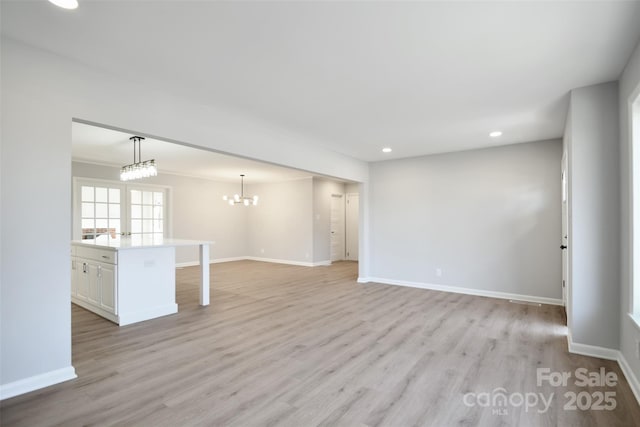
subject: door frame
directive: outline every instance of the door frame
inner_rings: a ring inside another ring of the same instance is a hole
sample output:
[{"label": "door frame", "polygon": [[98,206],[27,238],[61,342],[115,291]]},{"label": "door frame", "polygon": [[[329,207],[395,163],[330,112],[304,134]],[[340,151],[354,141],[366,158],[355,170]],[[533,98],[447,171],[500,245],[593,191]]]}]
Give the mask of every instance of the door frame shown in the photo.
[{"label": "door frame", "polygon": [[560,240],[561,244],[567,248],[561,250],[562,288],[562,297],[563,305],[567,314],[570,309],[571,283],[570,270],[570,247],[569,243],[570,225],[569,213],[570,199],[569,172],[568,155],[567,151],[563,151],[561,162],[561,233]]},{"label": "door frame", "polygon": [[[346,211],[345,210],[346,203],[345,202],[345,194],[340,194],[335,193],[331,194],[330,205],[329,232],[329,252],[330,250],[329,258],[331,262],[345,260],[346,248],[346,238],[345,227],[346,223],[345,216]],[[338,257],[334,259],[333,244],[334,235],[333,228],[333,211],[334,213],[333,204],[335,199],[339,199],[341,203],[340,215],[342,228],[342,253]]]},{"label": "door frame", "polygon": [[[359,207],[360,201],[359,193],[346,193],[345,208],[345,260],[354,261],[359,261],[359,235],[360,211]],[[350,250],[352,247],[349,243],[351,235],[355,234],[355,243],[356,257],[352,256]],[[355,198],[358,202],[358,207],[356,212],[352,212],[351,203]],[[351,217],[355,222],[355,227],[351,227],[348,222]]]},{"label": "door frame", "polygon": [[145,188],[151,190],[164,190],[166,195],[165,206],[164,231],[167,237],[171,237],[173,234],[172,220],[173,216],[172,201],[172,187],[164,185],[133,182],[128,184],[121,181],[103,179],[87,177],[72,176],[72,240],[81,240],[80,225],[81,217],[80,188],[82,184],[91,185],[97,185],[102,184],[113,188],[117,187],[121,189],[121,198],[122,202],[121,213],[121,230],[129,230],[129,221],[130,209],[128,187],[134,187]]}]

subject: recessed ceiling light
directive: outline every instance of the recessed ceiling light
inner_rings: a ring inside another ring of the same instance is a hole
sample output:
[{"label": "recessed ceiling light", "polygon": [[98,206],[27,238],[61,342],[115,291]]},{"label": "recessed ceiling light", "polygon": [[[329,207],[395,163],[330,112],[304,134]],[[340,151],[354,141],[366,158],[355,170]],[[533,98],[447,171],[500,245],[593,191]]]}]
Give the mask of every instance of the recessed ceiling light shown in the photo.
[{"label": "recessed ceiling light", "polygon": [[393,150],[391,149],[392,148],[386,147],[382,149],[382,152],[387,153],[389,153]]},{"label": "recessed ceiling light", "polygon": [[502,132],[500,131],[494,131],[489,134],[490,137],[500,137],[502,134]]},{"label": "recessed ceiling light", "polygon": [[76,0],[49,0],[51,3],[59,7],[66,9],[76,9],[78,6],[78,1]]}]

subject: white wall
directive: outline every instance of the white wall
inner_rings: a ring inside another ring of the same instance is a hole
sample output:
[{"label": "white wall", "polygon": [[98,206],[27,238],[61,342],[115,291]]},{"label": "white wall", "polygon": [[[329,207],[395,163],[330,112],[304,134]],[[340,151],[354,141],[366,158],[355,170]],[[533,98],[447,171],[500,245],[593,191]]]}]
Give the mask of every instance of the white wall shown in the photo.
[{"label": "white wall", "polygon": [[619,267],[620,231],[619,227],[620,209],[619,182],[619,148],[618,91],[617,82],[576,89],[571,92],[570,125],[565,140],[568,155],[569,201],[569,237],[568,241],[571,284],[569,303],[571,307],[570,332],[574,343],[617,349],[619,345],[619,314],[620,310]]},{"label": "white wall", "polygon": [[[640,44],[638,44],[619,80],[620,144],[621,209],[620,216],[621,230],[620,263],[621,271],[620,314],[620,349],[634,374],[637,382],[640,377],[640,361],[636,356],[636,344],[640,337],[640,328],[627,316],[631,309],[632,287],[632,234],[631,215],[632,207],[631,203],[632,179],[631,173],[632,145],[630,134],[631,125],[630,120],[630,103],[636,96],[640,95]],[[635,148],[637,156],[640,149],[636,144]]]},{"label": "white wall", "polygon": [[[560,179],[561,142],[555,140],[376,163],[372,164],[370,172],[371,198],[371,271],[374,278],[421,284],[439,285],[555,299],[561,298],[561,254],[559,248],[561,228]],[[438,268],[442,269],[442,277],[435,275]]]},{"label": "white wall", "polygon": [[[4,390],[12,383],[45,374],[54,382],[58,379],[72,378],[74,373],[71,362],[70,274],[70,224],[71,116],[52,106],[66,102],[65,98],[40,90],[43,83],[30,85],[28,75],[37,72],[29,62],[14,63],[6,54],[7,47],[2,44],[1,106],[2,111],[1,200],[1,244],[0,371],[0,382],[3,396],[8,393]],[[46,379],[32,379],[36,383],[47,383]]]},{"label": "white wall", "polygon": [[354,193],[358,194],[359,192],[359,184],[355,183],[348,183],[350,184],[345,184],[345,193]]},{"label": "white wall", "polygon": [[250,257],[306,263],[312,263],[313,245],[313,182],[311,178],[275,183],[245,185],[246,193],[251,196],[259,195],[259,206],[248,206],[247,215],[248,254]]},{"label": "white wall", "polygon": [[[368,180],[368,164],[322,148],[322,143],[262,121],[159,92],[114,77],[3,37],[1,41],[2,144],[0,181],[1,185],[1,294],[0,382],[3,395],[40,387],[72,377],[71,344],[69,244],[71,209],[71,122],[73,118],[106,124],[147,136],[157,136],[211,149],[363,183]],[[361,259],[360,268],[366,271],[366,259]],[[33,227],[44,220],[47,226]]]},{"label": "white wall", "polygon": [[572,331],[572,321],[573,317],[572,302],[573,299],[571,286],[572,278],[571,266],[572,264],[571,256],[573,247],[570,245],[572,233],[572,225],[570,220],[571,208],[571,178],[569,168],[568,146],[573,137],[572,132],[572,123],[571,106],[569,104],[563,137],[563,156],[566,156],[566,164],[567,200],[567,224],[566,226],[567,244],[565,249],[566,253],[566,295],[565,307],[567,318],[568,331]]},{"label": "white wall", "polygon": [[[169,174],[160,172],[158,176],[147,178],[139,183],[170,186],[170,205],[171,237],[178,238],[214,241],[210,251],[210,257],[212,261],[230,258],[244,257],[246,253],[246,233],[247,211],[244,206],[230,206],[221,199],[224,194],[231,195],[238,191],[238,183],[228,183]],[[119,168],[78,162],[72,162],[72,173],[74,177],[81,177],[103,179],[119,182]],[[176,251],[176,263],[199,263],[198,247],[178,247]]]},{"label": "white wall", "polygon": [[313,263],[330,262],[331,256],[331,198],[332,194],[345,194],[345,185],[342,183],[325,179],[314,178],[313,183],[313,240],[314,244],[313,259]]},{"label": "white wall", "polygon": [[[237,183],[227,183],[170,174],[160,172],[158,176],[145,179],[140,183],[170,186],[172,237],[215,241],[211,251],[211,260],[251,257],[271,259],[287,262],[318,263],[330,260],[330,209],[331,193],[344,194],[344,183],[322,178],[313,178],[276,183],[246,184],[245,189],[248,195],[256,194],[260,197],[258,207],[230,206],[222,200],[222,195],[237,193]],[[101,179],[119,182],[119,168],[73,161],[72,172],[74,177]],[[197,248],[176,248],[176,263],[198,263]]]}]

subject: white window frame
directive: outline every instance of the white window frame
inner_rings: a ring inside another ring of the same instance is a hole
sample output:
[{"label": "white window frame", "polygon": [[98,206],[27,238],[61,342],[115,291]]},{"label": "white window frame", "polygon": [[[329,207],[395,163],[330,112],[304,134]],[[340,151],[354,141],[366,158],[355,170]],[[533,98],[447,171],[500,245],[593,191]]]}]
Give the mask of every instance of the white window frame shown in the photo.
[{"label": "white window frame", "polygon": [[135,182],[129,182],[115,181],[102,179],[81,177],[73,177],[72,182],[73,186],[72,201],[72,240],[81,240],[81,185],[115,187],[121,188],[121,204],[123,208],[121,212],[121,229],[128,232],[130,225],[130,211],[129,188],[132,187],[139,189],[159,191],[164,191],[165,195],[164,206],[163,233],[165,237],[170,238],[173,234],[172,219],[172,187],[163,185],[151,184]]}]

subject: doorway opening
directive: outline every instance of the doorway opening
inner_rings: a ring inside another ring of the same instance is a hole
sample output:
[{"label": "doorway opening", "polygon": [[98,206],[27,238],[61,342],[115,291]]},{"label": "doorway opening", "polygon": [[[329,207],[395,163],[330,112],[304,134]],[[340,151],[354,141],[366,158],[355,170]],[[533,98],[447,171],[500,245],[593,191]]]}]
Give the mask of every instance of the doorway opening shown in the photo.
[{"label": "doorway opening", "polygon": [[[244,260],[253,260],[304,266],[329,265],[332,259],[357,259],[357,220],[353,230],[347,230],[345,201],[357,193],[357,184],[308,172],[224,154],[146,135],[145,150],[147,155],[156,159],[158,175],[134,181],[120,182],[120,167],[130,162],[131,136],[141,134],[76,120],[72,123],[72,174],[70,181],[72,189],[72,240],[123,239],[174,239],[211,242],[205,259],[195,246],[175,248],[175,267],[182,268],[192,266]],[[245,174],[245,191],[260,196],[257,206],[231,205],[223,200],[224,195],[240,193],[238,177]],[[329,245],[328,231],[331,226],[331,199],[325,196],[335,192],[341,195],[339,239]],[[117,311],[117,296],[110,299],[110,310]],[[347,240],[355,248],[346,251]],[[96,294],[94,299],[100,302],[100,295]],[[108,282],[117,282],[117,273],[114,278]]]}]

